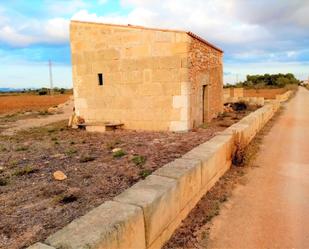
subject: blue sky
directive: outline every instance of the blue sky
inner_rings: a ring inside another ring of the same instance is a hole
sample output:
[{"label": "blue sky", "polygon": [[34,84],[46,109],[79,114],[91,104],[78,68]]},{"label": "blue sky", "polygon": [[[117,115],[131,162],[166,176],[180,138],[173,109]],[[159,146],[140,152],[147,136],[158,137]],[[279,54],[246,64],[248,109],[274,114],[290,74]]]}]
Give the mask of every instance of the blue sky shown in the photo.
[{"label": "blue sky", "polygon": [[71,73],[69,37],[69,23],[71,19],[100,22],[143,25],[153,27],[174,28],[192,31],[225,50],[224,65],[225,82],[233,82],[237,79],[243,79],[248,74],[287,72],[291,72],[301,79],[307,78],[309,74],[309,0],[295,0],[291,1],[283,0],[194,0],[167,0],[163,1],[147,0],[16,0],[9,1],[1,1],[0,6],[0,87],[39,87],[48,86],[48,60],[52,59],[55,85],[61,87],[68,87],[72,86]]}]

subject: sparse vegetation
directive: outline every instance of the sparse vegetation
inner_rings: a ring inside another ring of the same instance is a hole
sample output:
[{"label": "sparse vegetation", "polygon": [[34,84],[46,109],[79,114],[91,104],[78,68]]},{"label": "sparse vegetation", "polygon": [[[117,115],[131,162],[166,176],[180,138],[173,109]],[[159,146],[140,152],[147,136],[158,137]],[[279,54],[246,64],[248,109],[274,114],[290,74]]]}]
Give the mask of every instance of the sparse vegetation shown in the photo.
[{"label": "sparse vegetation", "polygon": [[25,151],[26,151],[30,148],[26,146],[21,146],[19,148],[18,146],[15,150],[16,152]]},{"label": "sparse vegetation", "polygon": [[77,153],[77,150],[73,148],[69,148],[71,149],[66,150],[65,154],[68,156],[72,156]]},{"label": "sparse vegetation", "polygon": [[111,150],[115,148],[122,143],[122,141],[118,139],[117,139],[107,142],[106,147],[108,150]]},{"label": "sparse vegetation", "polygon": [[152,172],[150,170],[146,169],[142,170],[141,170],[139,174],[142,178],[143,179],[144,179],[148,176],[151,175]]},{"label": "sparse vegetation", "polygon": [[121,150],[118,150],[114,152],[113,153],[113,157],[116,158],[120,158],[126,155],[127,154],[124,150],[120,149]]},{"label": "sparse vegetation", "polygon": [[0,177],[0,186],[5,186],[9,184],[9,180],[8,179],[4,177]]},{"label": "sparse vegetation", "polygon": [[139,155],[135,155],[132,159],[132,161],[136,166],[140,166],[144,165],[146,161],[146,157],[144,156]]},{"label": "sparse vegetation", "polygon": [[[61,228],[76,218],[104,202],[111,199],[141,179],[145,178],[157,169],[186,153],[196,146],[210,139],[218,132],[224,130],[217,124],[223,120],[217,119],[207,125],[207,129],[198,129],[187,133],[119,131],[103,133],[88,133],[84,131],[66,128],[67,121],[54,123],[47,126],[34,128],[18,132],[15,136],[1,136],[0,147],[5,147],[7,151],[0,151],[0,165],[5,167],[5,171],[0,174],[1,179],[9,179],[8,187],[1,187],[1,196],[8,204],[0,207],[0,219],[3,223],[2,226],[9,228],[9,236],[13,239],[5,244],[5,248],[13,247],[11,243],[17,244],[16,248],[25,248],[36,241],[42,241],[55,229]],[[47,224],[34,236],[20,239],[26,229],[31,229],[34,222]],[[59,170],[65,171],[67,178],[66,182],[54,180],[53,173]],[[15,148],[24,146],[29,147],[26,153],[16,152]],[[79,188],[79,192],[72,195],[66,191],[71,188]],[[22,210],[27,219],[22,219],[14,210]],[[10,220],[3,218],[8,213],[18,217]],[[117,151],[117,148],[121,148],[123,152],[117,152],[115,158],[112,151]],[[38,212],[38,206],[33,204],[39,203],[41,212]],[[242,117],[249,113],[243,112],[239,115]],[[126,153],[118,158],[118,153],[122,154]],[[51,204],[55,207],[52,211]],[[229,114],[227,118],[234,116]]]},{"label": "sparse vegetation", "polygon": [[207,129],[208,128],[208,124],[207,123],[203,123],[200,127],[200,128],[205,129]]},{"label": "sparse vegetation", "polygon": [[13,174],[15,176],[21,176],[30,174],[34,173],[38,171],[39,170],[34,168],[34,167],[27,165],[29,166],[27,166],[20,168],[16,169]]},{"label": "sparse vegetation", "polygon": [[95,157],[87,155],[85,155],[81,157],[79,161],[81,163],[85,163],[93,161],[96,159]]},{"label": "sparse vegetation", "polygon": [[246,162],[246,147],[241,141],[237,141],[236,143],[235,141],[235,151],[233,155],[232,161],[233,165],[238,166],[244,166]]},{"label": "sparse vegetation", "polygon": [[62,204],[66,204],[71,203],[77,200],[78,198],[75,194],[71,193],[63,193],[65,194],[60,194],[53,197],[53,203],[58,204],[56,203]]}]

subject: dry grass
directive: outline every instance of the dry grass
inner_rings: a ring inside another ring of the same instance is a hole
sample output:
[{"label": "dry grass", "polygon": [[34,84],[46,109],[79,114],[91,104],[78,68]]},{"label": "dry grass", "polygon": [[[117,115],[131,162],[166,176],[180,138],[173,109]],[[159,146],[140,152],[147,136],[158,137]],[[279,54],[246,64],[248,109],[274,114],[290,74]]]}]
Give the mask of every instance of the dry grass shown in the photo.
[{"label": "dry grass", "polygon": [[45,96],[30,95],[2,96],[0,94],[0,114],[8,114],[23,111],[42,111],[49,107],[58,105],[65,102],[69,99],[70,95],[64,94],[65,95]]}]

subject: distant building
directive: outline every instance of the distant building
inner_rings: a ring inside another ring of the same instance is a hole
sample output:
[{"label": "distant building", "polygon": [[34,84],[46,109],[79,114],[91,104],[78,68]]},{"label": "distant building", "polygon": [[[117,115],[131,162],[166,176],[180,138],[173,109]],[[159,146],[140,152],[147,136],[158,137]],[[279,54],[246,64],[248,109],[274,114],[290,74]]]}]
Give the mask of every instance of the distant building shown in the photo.
[{"label": "distant building", "polygon": [[148,28],[128,25],[128,26],[92,23],[72,21],[70,27],[75,106],[76,114],[84,119],[88,124],[123,123],[125,128],[140,130],[154,130],[187,131],[215,117],[223,110],[223,51],[210,43],[190,32],[158,29]]}]

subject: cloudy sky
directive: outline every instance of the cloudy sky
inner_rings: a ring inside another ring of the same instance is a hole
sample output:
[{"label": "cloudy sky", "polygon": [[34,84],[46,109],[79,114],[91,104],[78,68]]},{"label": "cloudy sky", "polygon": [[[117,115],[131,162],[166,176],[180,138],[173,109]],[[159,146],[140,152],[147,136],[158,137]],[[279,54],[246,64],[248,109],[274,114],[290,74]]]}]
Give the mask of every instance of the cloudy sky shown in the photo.
[{"label": "cloudy sky", "polygon": [[248,74],[286,72],[292,72],[299,78],[308,78],[309,71],[309,0],[167,0],[161,1],[151,0],[11,0],[0,2],[0,87],[35,87],[48,86],[48,60],[52,59],[55,85],[61,87],[70,87],[72,83],[71,76],[69,36],[69,23],[71,19],[100,22],[143,25],[153,27],[175,28],[193,31],[221,48],[225,51],[224,64],[225,82],[232,82],[243,79]]}]

